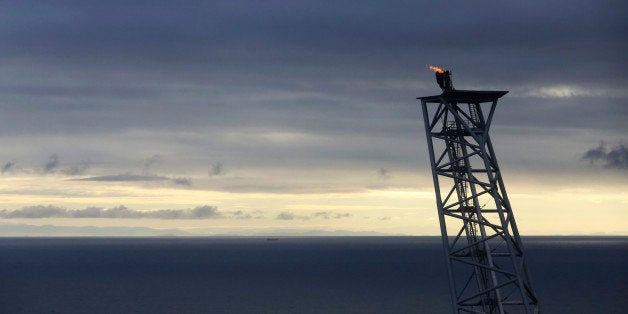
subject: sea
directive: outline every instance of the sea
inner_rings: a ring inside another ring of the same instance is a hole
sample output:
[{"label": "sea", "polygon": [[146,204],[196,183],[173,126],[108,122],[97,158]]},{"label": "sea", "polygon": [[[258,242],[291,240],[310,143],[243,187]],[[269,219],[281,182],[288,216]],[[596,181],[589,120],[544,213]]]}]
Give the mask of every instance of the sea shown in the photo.
[{"label": "sea", "polygon": [[[451,313],[447,273],[439,237],[212,237],[198,238],[178,237],[152,238],[0,238],[0,313],[347,313]],[[540,300],[541,313],[628,313],[628,237],[525,237],[524,241],[532,282]]]}]

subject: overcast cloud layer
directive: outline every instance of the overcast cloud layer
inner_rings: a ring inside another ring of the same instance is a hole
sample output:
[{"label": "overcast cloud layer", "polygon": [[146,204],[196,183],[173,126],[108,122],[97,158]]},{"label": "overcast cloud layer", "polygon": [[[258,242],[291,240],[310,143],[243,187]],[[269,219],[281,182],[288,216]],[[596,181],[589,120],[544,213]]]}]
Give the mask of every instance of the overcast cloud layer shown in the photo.
[{"label": "overcast cloud layer", "polygon": [[[382,142],[391,137],[409,141],[420,135],[414,97],[438,93],[431,74],[424,69],[425,64],[436,64],[454,70],[456,87],[510,89],[495,124],[536,128],[573,128],[624,133],[628,128],[626,61],[626,4],[620,1],[546,1],[542,3],[470,3],[440,4],[400,1],[321,1],[223,1],[174,3],[170,2],[54,2],[22,1],[8,4],[2,9],[0,91],[3,99],[0,132],[6,136],[37,136],[91,134],[84,141],[97,141],[100,148],[87,147],[82,142],[71,148],[55,143],[40,143],[39,149],[4,152],[5,162],[18,161],[43,153],[54,154],[44,166],[45,173],[58,167],[58,158],[90,158],[100,162],[121,163],[133,143],[121,143],[120,147],[101,142],[101,135],[143,129],[143,142],[154,151],[142,151],[145,167],[161,164],[165,155],[197,149],[193,154],[211,153],[225,158],[255,154],[271,164],[277,155],[290,154],[299,159],[409,161],[416,157],[387,151]],[[179,147],[159,148],[163,129],[197,134],[208,139],[182,135],[185,143],[173,143]],[[370,139],[346,151],[332,143],[315,143],[316,137],[337,138],[340,146],[362,137]]]},{"label": "overcast cloud layer", "polygon": [[[427,63],[453,70],[455,88],[509,90],[496,111],[492,136],[505,174],[547,183],[546,175],[567,185],[594,180],[626,183],[626,152],[628,125],[627,31],[628,5],[625,1],[455,1],[276,1],[14,1],[3,4],[0,14],[0,142],[0,176],[5,187],[0,194],[51,195],[57,197],[100,196],[102,187],[137,186],[149,189],[167,188],[185,191],[216,191],[236,193],[342,193],[371,190],[431,188],[423,126],[415,97],[440,93]],[[355,213],[318,211],[319,217],[277,207],[275,221],[342,218]],[[58,210],[54,217],[78,216],[82,211]],[[187,208],[190,201],[172,198],[173,208]],[[58,183],[36,188],[38,181],[58,179]],[[38,198],[32,206],[56,201]],[[193,218],[193,212],[180,212],[181,217]],[[6,211],[3,218],[20,213]],[[113,199],[109,204],[129,203]],[[100,209],[100,216],[111,210]]]},{"label": "overcast cloud layer", "polygon": [[[113,131],[122,128],[182,128],[215,126],[222,130],[252,128],[342,133],[357,132],[405,134],[408,130],[400,127],[413,121],[413,96],[437,93],[431,75],[423,69],[427,62],[453,69],[457,86],[508,89],[522,98],[508,101],[530,108],[523,120],[502,116],[501,122],[555,126],[615,128],[626,129],[625,123],[619,123],[626,115],[625,35],[626,5],[620,1],[547,1],[541,3],[469,3],[441,4],[401,1],[321,1],[223,1],[174,3],[163,1],[125,3],[116,1],[48,2],[20,1],[3,6],[0,55],[3,60],[0,90],[4,99],[2,134],[29,132],[88,132]],[[574,117],[544,121],[545,113],[558,113],[568,105]],[[602,111],[591,122],[592,111]]]}]

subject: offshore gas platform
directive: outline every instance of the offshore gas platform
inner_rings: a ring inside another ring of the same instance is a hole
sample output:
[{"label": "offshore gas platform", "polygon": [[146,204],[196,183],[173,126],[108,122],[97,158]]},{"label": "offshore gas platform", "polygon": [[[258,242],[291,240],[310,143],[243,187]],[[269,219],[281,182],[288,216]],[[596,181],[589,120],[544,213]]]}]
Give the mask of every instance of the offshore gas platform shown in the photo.
[{"label": "offshore gas platform", "polygon": [[489,133],[498,100],[508,91],[455,90],[453,86],[451,72],[434,66],[429,66],[435,72],[436,80],[443,92],[439,95],[419,97],[424,121],[443,245],[447,265],[453,313],[539,313],[538,300],[530,282],[524,250]]}]

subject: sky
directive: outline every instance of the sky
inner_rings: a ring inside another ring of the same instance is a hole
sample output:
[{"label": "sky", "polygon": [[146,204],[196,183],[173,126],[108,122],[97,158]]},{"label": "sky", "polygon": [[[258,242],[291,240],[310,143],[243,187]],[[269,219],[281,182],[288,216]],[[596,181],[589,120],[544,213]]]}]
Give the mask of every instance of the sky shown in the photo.
[{"label": "sky", "polygon": [[416,97],[440,94],[428,63],[452,70],[455,88],[510,91],[499,102],[491,134],[521,234],[525,235],[584,234],[628,235],[628,80],[626,69],[628,5],[623,1],[232,1],[15,1],[4,3],[0,12],[0,219],[0,236],[117,235],[440,235],[423,124]]}]

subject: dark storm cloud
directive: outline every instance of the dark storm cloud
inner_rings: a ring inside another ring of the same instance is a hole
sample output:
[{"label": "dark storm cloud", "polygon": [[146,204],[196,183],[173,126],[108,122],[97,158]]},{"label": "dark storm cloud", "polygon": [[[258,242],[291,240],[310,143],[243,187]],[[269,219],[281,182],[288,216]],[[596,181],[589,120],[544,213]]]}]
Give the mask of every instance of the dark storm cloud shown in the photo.
[{"label": "dark storm cloud", "polygon": [[12,170],[14,168],[15,164],[14,162],[8,162],[3,165],[1,171],[0,169],[0,173],[4,174],[5,173]]},{"label": "dark storm cloud", "polygon": [[245,220],[247,219],[251,219],[254,217],[250,214],[248,214],[243,211],[239,210],[241,211],[237,211],[233,212],[233,217],[238,218],[236,219],[241,219]]},{"label": "dark storm cloud", "polygon": [[191,186],[192,184],[192,179],[187,177],[182,177],[178,178],[173,178],[171,179],[174,184],[178,185],[187,186]]},{"label": "dark storm cloud", "polygon": [[143,166],[145,171],[150,169],[155,166],[160,164],[163,163],[164,159],[163,156],[155,154],[155,155],[149,157],[143,160]]},{"label": "dark storm cloud", "polygon": [[217,162],[217,163],[212,164],[208,173],[209,176],[217,176],[222,175],[224,174],[224,170],[223,166],[221,162]]},{"label": "dark storm cloud", "polygon": [[50,156],[48,160],[43,167],[43,172],[46,173],[50,173],[56,170],[56,169],[59,165],[59,159],[58,155],[54,154]]},{"label": "dark storm cloud", "polygon": [[390,177],[390,173],[388,169],[384,168],[379,168],[377,171],[378,176],[383,179],[389,178]]},{"label": "dark storm cloud", "polygon": [[293,214],[294,213],[284,211],[284,212],[279,213],[276,217],[277,220],[293,220],[299,218]]},{"label": "dark storm cloud", "polygon": [[582,157],[583,160],[587,160],[592,164],[600,160],[604,160],[606,157],[606,150],[605,143],[602,142],[598,147],[591,149],[584,153]]},{"label": "dark storm cloud", "polygon": [[15,218],[27,218],[31,219],[44,218],[115,218],[136,219],[141,218],[164,219],[204,219],[223,218],[223,215],[213,206],[204,205],[189,209],[159,210],[143,211],[133,210],[123,206],[119,206],[107,209],[96,207],[88,207],[84,209],[68,209],[51,205],[45,206],[41,205],[24,207],[20,209],[11,211],[7,210],[0,210],[0,218],[10,219]]},{"label": "dark storm cloud", "polygon": [[89,161],[85,161],[79,164],[69,166],[62,170],[63,173],[67,175],[72,175],[72,176],[85,174],[84,173],[91,167],[91,162]]},{"label": "dark storm cloud", "polygon": [[613,169],[617,169],[628,170],[628,149],[622,144],[616,146],[612,148],[608,149],[606,144],[603,142],[597,147],[589,150],[583,154],[582,159],[588,161],[592,165],[596,165],[601,163],[605,168]]},{"label": "dark storm cloud", "polygon": [[[55,155],[50,156],[48,160],[41,169],[41,172],[45,173],[45,174],[58,172],[63,174],[72,176],[84,174],[91,166],[91,161],[85,161],[78,164],[71,165],[65,166],[61,166],[58,155],[54,154]],[[8,172],[15,172],[18,170],[15,166],[15,162],[6,162],[0,170],[0,174],[4,174]],[[19,169],[19,171],[24,172],[30,172],[30,169]]]}]

